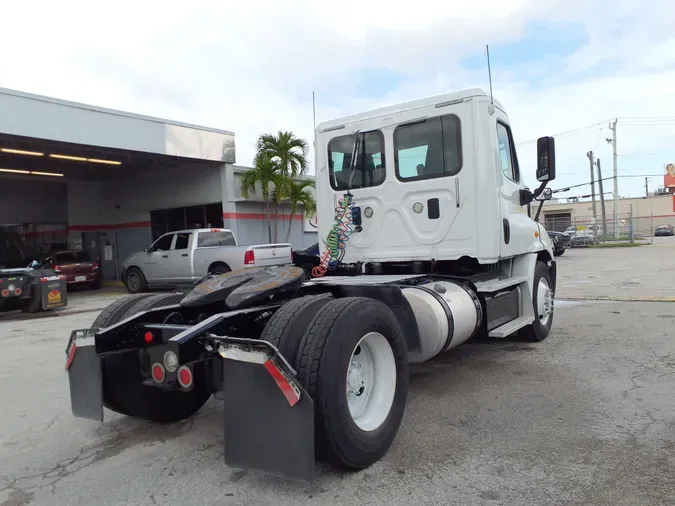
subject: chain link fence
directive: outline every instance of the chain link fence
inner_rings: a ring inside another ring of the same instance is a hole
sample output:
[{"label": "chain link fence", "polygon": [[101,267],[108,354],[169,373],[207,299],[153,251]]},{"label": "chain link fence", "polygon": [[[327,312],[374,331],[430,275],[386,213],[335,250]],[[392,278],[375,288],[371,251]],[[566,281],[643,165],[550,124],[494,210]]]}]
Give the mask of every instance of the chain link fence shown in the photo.
[{"label": "chain link fence", "polygon": [[620,214],[615,222],[613,216],[607,215],[604,220],[600,215],[596,219],[592,216],[545,216],[543,222],[545,228],[549,231],[562,232],[570,236],[570,247],[590,246],[602,244],[627,242],[632,243],[653,243],[654,231],[654,219],[650,216],[635,216],[630,212]]}]

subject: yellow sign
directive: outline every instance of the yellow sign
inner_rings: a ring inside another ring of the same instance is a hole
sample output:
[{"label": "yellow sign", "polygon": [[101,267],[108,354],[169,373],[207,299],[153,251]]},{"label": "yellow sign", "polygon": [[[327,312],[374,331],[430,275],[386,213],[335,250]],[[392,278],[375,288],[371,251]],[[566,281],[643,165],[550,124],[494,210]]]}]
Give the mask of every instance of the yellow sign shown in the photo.
[{"label": "yellow sign", "polygon": [[576,230],[581,231],[585,230],[585,226],[581,225],[577,225],[576,228]]},{"label": "yellow sign", "polygon": [[61,294],[60,290],[51,290],[48,294],[48,304],[56,304],[61,302]]}]

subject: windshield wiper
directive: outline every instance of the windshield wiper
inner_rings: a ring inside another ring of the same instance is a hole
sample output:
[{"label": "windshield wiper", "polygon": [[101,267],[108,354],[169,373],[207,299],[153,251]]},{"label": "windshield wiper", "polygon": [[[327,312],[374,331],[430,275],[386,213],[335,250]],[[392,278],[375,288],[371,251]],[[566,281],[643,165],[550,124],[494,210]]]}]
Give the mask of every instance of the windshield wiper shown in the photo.
[{"label": "windshield wiper", "polygon": [[348,192],[352,187],[353,178],[355,174],[356,159],[359,152],[361,142],[361,138],[362,134],[357,131],[355,134],[355,138],[352,151],[352,156],[350,162],[350,168],[349,166],[350,175],[348,183]]}]

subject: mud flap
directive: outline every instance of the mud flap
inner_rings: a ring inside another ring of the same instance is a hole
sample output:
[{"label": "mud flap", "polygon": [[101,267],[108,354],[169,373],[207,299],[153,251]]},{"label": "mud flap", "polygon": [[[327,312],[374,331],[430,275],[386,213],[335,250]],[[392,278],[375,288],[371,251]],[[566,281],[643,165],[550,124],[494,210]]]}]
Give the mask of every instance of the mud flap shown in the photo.
[{"label": "mud flap", "polygon": [[103,404],[102,381],[101,359],[96,353],[93,331],[86,330],[84,331],[73,331],[66,351],[66,369],[69,381],[72,413],[77,417],[103,422]]},{"label": "mud flap", "polygon": [[257,470],[281,477],[309,481],[314,477],[314,412],[313,401],[309,395],[299,384],[281,360],[270,358],[270,354],[260,351],[227,350],[220,353],[223,358],[224,430],[224,445],[225,463],[231,467]]}]

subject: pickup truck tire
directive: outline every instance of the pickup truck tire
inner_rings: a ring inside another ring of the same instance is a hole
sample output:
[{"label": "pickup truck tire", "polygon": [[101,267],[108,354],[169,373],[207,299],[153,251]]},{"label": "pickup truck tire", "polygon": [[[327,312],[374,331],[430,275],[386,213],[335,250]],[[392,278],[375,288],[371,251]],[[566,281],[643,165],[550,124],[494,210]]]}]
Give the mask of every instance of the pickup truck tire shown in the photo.
[{"label": "pickup truck tire", "polygon": [[535,318],[534,322],[530,325],[523,328],[519,333],[526,341],[539,342],[545,340],[548,336],[550,332],[554,316],[553,309],[553,299],[551,298],[551,312],[546,318],[546,315],[542,316],[543,311],[541,306],[543,303],[543,299],[538,296],[543,295],[542,290],[549,289],[549,291],[553,285],[550,273],[547,266],[544,262],[538,261],[535,265],[532,300]]},{"label": "pickup truck tire", "polygon": [[147,287],[147,281],[144,275],[140,269],[136,267],[132,267],[125,273],[124,280],[124,284],[128,292],[132,294],[142,293],[146,291]]},{"label": "pickup truck tire", "polygon": [[[168,391],[143,384],[144,379],[141,373],[141,363],[140,356],[136,351],[105,357],[102,368],[104,390],[104,406],[113,411],[129,416],[159,423],[170,423],[184,419],[196,413],[212,395],[207,386],[207,372],[205,367],[194,367],[194,388],[189,392],[175,391]],[[114,311],[118,322],[143,311],[163,306],[175,304],[183,298],[182,293],[165,293],[161,294],[151,294],[138,298],[126,307],[126,311]]]},{"label": "pickup truck tire", "polygon": [[315,317],[318,310],[334,299],[328,296],[308,296],[291,300],[282,306],[268,321],[259,339],[267,341],[274,345],[293,368],[297,369],[297,358],[302,339],[309,325]]},{"label": "pickup truck tire", "polygon": [[298,363],[298,379],[315,402],[315,436],[317,457],[331,462],[334,466],[349,469],[363,469],[378,461],[386,454],[398,432],[405,409],[409,382],[409,370],[405,337],[402,329],[391,309],[381,302],[363,297],[347,297],[332,300],[319,309],[303,338]]}]

